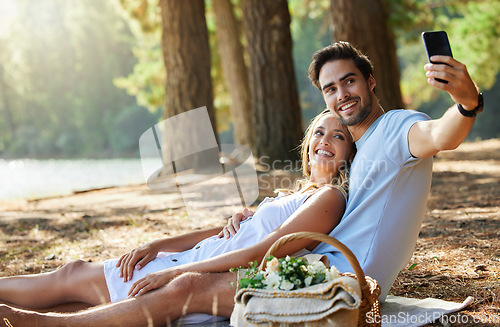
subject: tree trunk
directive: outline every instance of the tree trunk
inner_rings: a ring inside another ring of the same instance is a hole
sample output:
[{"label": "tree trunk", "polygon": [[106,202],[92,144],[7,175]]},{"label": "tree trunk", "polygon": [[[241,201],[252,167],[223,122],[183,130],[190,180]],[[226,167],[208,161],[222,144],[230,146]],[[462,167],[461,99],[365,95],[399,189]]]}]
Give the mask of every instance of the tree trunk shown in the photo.
[{"label": "tree trunk", "polygon": [[271,164],[286,164],[283,160],[298,160],[298,155],[294,150],[299,144],[302,134],[303,128],[292,58],[292,41],[289,28],[290,16],[286,0],[243,0],[242,4],[244,25],[250,62],[249,76],[256,150],[256,155],[262,160]]},{"label": "tree trunk", "polygon": [[218,40],[218,46],[226,87],[230,95],[232,103],[230,109],[233,125],[235,143],[253,146],[253,129],[252,116],[250,108],[250,102],[248,72],[244,61],[243,48],[240,39],[236,17],[235,17],[231,0],[213,0],[213,7],[215,16],[216,28],[216,33]]},{"label": "tree trunk", "polygon": [[164,123],[161,137],[164,166],[163,173],[198,171],[206,169],[209,165],[216,165],[220,167],[216,137],[216,126],[213,97],[212,81],[210,71],[210,52],[205,15],[205,7],[204,0],[160,0],[162,16],[162,47],[166,71],[164,119],[166,119],[206,105],[208,112],[208,118],[202,113],[198,116],[184,115]]},{"label": "tree trunk", "polygon": [[399,82],[400,78],[394,36],[388,25],[388,8],[385,0],[331,0],[331,11],[334,41],[347,41],[358,48],[370,58],[374,67],[374,76],[377,82],[376,93],[380,100],[382,106],[387,110],[399,108],[403,108],[403,104]]},{"label": "tree trunk", "polygon": [[164,116],[166,118],[203,106],[207,107],[211,121],[215,132],[215,116],[213,104],[213,97],[212,82],[210,72],[210,51],[208,39],[208,34],[205,17],[205,9],[204,0],[160,0],[162,12],[162,45],[166,74],[166,84]]}]

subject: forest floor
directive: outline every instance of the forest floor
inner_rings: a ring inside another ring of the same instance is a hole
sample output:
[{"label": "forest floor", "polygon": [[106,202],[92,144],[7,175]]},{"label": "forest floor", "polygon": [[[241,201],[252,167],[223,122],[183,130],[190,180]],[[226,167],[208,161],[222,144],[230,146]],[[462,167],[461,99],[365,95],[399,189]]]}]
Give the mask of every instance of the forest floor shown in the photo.
[{"label": "forest floor", "polygon": [[[457,150],[439,154],[435,159],[433,181],[426,214],[413,257],[407,267],[401,271],[390,292],[394,295],[416,298],[437,298],[450,301],[463,302],[469,295],[474,297],[474,303],[458,314],[450,315],[451,326],[500,326],[500,139],[461,144]],[[209,217],[194,219],[188,215],[179,196],[151,191],[144,185],[137,185],[82,192],[67,196],[44,199],[0,202],[0,276],[7,276],[51,271],[72,260],[100,261],[119,256],[140,244],[169,235],[177,235],[205,227],[225,224],[223,218]],[[260,174],[261,189],[260,198],[271,195],[271,185],[276,185],[276,180],[291,179],[283,170]],[[442,326],[437,322],[430,326]]]}]

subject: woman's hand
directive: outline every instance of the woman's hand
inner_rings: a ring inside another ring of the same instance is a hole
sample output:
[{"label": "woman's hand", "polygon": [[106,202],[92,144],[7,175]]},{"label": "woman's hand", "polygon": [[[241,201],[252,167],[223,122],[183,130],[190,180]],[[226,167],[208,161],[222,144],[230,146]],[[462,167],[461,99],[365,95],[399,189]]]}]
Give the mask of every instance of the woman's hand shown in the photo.
[{"label": "woman's hand", "polygon": [[120,278],[123,278],[124,282],[130,281],[132,278],[134,269],[139,270],[151,261],[151,260],[155,259],[159,251],[158,241],[153,241],[138,247],[125,254],[121,256],[116,265],[116,267],[120,267]]},{"label": "woman's hand", "polygon": [[143,278],[135,282],[131,287],[128,294],[128,297],[131,297],[143,295],[150,291],[157,289],[165,285],[169,282],[178,274],[170,270],[164,270],[156,272],[147,275]]},{"label": "woman's hand", "polygon": [[228,223],[218,235],[218,239],[224,237],[228,239],[232,236],[234,236],[238,231],[240,227],[240,223],[250,217],[254,215],[254,212],[250,211],[249,209],[245,208],[242,213],[238,213],[234,214],[231,218],[228,219]]}]

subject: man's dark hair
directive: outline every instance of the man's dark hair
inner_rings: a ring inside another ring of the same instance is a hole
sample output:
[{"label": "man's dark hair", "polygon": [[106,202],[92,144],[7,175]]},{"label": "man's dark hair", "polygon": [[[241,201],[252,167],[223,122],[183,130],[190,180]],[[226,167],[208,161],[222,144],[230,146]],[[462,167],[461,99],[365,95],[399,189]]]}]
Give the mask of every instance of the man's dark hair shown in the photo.
[{"label": "man's dark hair", "polygon": [[366,80],[373,74],[373,67],[371,62],[367,56],[347,42],[340,41],[325,47],[317,51],[314,55],[308,71],[309,78],[314,86],[316,86],[321,92],[321,87],[319,81],[319,74],[322,67],[328,62],[341,59],[352,59],[355,65],[361,72]]}]

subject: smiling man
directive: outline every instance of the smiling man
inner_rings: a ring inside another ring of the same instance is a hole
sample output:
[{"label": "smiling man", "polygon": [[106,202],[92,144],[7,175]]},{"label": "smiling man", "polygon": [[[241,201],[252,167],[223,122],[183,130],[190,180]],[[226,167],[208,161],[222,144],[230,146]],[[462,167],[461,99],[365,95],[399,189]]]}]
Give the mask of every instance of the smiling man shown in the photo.
[{"label": "smiling man", "polygon": [[[351,167],[348,201],[346,211],[340,223],[330,234],[340,240],[354,252],[366,274],[378,280],[382,289],[381,299],[385,298],[398,273],[408,262],[411,257],[425,212],[426,203],[431,184],[432,156],[442,150],[455,149],[465,138],[473,125],[475,114],[482,110],[482,97],[463,64],[450,57],[438,56],[432,60],[448,64],[429,64],[425,66],[429,85],[448,92],[456,103],[439,120],[430,120],[427,115],[413,110],[392,110],[386,113],[380,105],[374,90],[376,85],[371,63],[366,56],[346,42],[338,42],[316,52],[309,69],[309,76],[312,82],[321,92],[328,108],[338,120],[347,126],[357,146],[357,153]],[[351,271],[350,264],[336,249],[326,244],[321,244],[313,252],[328,255],[331,263],[342,271]],[[436,81],[435,77],[446,80],[447,84]]]}]

